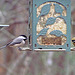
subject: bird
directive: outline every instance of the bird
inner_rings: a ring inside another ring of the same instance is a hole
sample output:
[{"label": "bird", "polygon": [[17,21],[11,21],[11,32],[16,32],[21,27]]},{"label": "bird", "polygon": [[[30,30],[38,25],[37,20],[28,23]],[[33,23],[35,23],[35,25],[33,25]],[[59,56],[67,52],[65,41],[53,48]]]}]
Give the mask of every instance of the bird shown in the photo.
[{"label": "bird", "polygon": [[0,46],[0,50],[6,47],[16,47],[20,50],[22,50],[20,47],[26,43],[27,37],[26,35],[19,35],[18,37],[12,40],[12,41],[1,47]]},{"label": "bird", "polygon": [[72,40],[73,45],[75,46],[75,37],[73,37]]}]

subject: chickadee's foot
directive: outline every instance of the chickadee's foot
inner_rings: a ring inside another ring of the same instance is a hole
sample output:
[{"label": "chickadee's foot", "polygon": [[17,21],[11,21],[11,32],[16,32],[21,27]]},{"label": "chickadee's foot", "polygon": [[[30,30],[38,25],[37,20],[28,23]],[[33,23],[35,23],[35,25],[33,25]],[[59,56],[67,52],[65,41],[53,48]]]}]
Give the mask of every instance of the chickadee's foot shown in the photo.
[{"label": "chickadee's foot", "polygon": [[23,50],[19,47],[17,48],[21,51]]}]

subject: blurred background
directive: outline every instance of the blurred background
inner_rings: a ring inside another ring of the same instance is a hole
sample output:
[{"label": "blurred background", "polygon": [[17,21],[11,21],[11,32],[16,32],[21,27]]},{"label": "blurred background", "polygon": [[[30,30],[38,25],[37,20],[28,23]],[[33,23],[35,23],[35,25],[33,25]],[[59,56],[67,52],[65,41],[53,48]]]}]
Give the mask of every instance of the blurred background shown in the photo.
[{"label": "blurred background", "polygon": [[[0,52],[0,75],[75,75],[75,54],[74,50],[73,52],[42,52],[26,51],[18,51],[18,50],[14,48],[8,48],[10,47],[6,48],[1,51]],[[19,35],[22,34],[28,35],[27,29],[29,13],[29,1],[27,0],[0,0],[0,24],[10,25],[11,26],[7,27],[0,28],[0,46],[4,45],[12,39],[13,39]],[[72,23],[71,27],[72,27],[71,35],[72,37],[75,36],[75,0],[71,0],[71,5]]]}]

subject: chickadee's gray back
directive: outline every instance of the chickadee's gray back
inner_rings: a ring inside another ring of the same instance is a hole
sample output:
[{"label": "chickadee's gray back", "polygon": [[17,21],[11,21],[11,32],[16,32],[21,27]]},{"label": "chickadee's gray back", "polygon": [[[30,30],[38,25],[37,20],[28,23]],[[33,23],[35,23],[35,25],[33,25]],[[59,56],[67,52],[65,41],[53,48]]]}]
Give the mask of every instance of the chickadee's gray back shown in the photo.
[{"label": "chickadee's gray back", "polygon": [[11,42],[10,42],[9,46],[15,45],[16,44],[20,44],[21,43],[23,39],[15,38],[17,39],[15,39]]}]

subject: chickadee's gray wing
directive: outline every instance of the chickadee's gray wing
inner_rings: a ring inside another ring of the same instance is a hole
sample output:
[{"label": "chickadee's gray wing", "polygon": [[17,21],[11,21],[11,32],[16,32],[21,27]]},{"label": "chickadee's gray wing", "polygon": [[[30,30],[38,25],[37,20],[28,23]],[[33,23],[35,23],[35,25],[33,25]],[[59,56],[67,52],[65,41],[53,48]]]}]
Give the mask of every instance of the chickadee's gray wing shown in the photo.
[{"label": "chickadee's gray wing", "polygon": [[13,40],[8,46],[12,46],[16,44],[20,44],[21,43],[23,39],[21,39],[17,38]]}]

